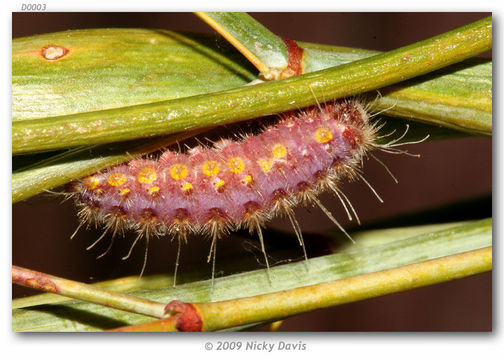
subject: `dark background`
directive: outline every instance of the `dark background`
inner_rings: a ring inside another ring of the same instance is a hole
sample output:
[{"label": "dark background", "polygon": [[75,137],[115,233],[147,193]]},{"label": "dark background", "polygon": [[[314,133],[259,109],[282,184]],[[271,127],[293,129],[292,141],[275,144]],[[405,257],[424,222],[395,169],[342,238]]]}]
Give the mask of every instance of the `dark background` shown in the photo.
[{"label": "dark background", "polygon": [[[365,175],[386,202],[381,205],[363,183],[344,184],[343,189],[356,208],[365,227],[375,222],[466,200],[483,197],[483,200],[459,211],[455,208],[431,219],[433,221],[447,221],[467,217],[479,218],[491,216],[492,139],[472,137],[452,140],[435,141],[409,147],[410,151],[421,154],[420,159],[403,156],[380,154],[380,159],[385,162],[400,181],[396,185],[381,166],[372,160],[365,163]],[[318,311],[288,319],[279,330],[285,331],[490,331],[492,327],[492,283],[491,272],[430,287]],[[123,241],[117,241],[111,252],[101,260],[94,259],[108,244],[88,252],[84,249],[101,235],[101,230],[81,230],[72,242],[69,238],[78,224],[72,203],[60,203],[60,199],[44,195],[13,206],[13,232],[12,263],[21,266],[80,281],[97,281],[140,273],[143,257],[143,247],[138,245],[129,261],[120,261],[135,237],[131,234]],[[436,35],[490,15],[486,13],[251,13],[255,18],[276,34],[296,40],[386,51]],[[213,33],[211,29],[191,13],[13,13],[12,38],[72,29],[124,27],[156,28],[183,31]],[[147,274],[172,271],[176,246],[165,239],[151,241]],[[195,267],[210,268],[205,261],[209,246],[208,240],[193,238],[189,247],[182,249],[181,273]],[[333,229],[332,223],[317,210],[297,209],[297,216],[304,231],[311,232]],[[230,254],[247,253],[242,242],[230,238],[220,244],[217,262]],[[323,196],[321,200],[347,228],[351,227],[338,201],[330,196]],[[290,231],[290,225],[282,220],[273,220],[270,227]],[[13,297],[33,294],[30,289],[13,286]],[[311,256],[324,252],[312,245]],[[299,256],[300,250],[293,243],[294,256]],[[255,252],[250,254],[251,259],[259,255]]]}]

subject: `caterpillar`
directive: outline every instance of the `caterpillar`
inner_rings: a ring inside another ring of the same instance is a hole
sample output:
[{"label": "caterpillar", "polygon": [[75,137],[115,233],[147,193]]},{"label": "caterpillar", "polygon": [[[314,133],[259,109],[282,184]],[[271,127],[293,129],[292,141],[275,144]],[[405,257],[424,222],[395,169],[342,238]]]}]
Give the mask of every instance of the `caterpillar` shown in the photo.
[{"label": "caterpillar", "polygon": [[[93,224],[102,225],[105,230],[95,244],[111,231],[113,239],[119,231],[130,230],[137,231],[138,235],[125,259],[129,257],[134,246],[144,236],[147,250],[150,237],[168,235],[178,240],[178,248],[174,279],[176,275],[181,245],[192,234],[203,234],[212,238],[208,260],[212,259],[212,281],[215,273],[216,244],[225,234],[238,229],[245,229],[257,234],[269,274],[269,265],[261,229],[275,216],[287,216],[307,258],[301,229],[292,209],[298,205],[316,205],[351,239],[345,230],[317,198],[320,192],[332,191],[344,207],[350,219],[358,216],[349,200],[340,189],[340,182],[361,179],[372,188],[362,175],[362,160],[368,154],[380,161],[369,152],[378,149],[388,152],[406,152],[392,149],[404,135],[386,144],[379,144],[377,133],[381,126],[371,122],[366,108],[356,99],[344,99],[279,115],[275,123],[264,127],[262,132],[256,135],[245,135],[238,141],[222,139],[211,146],[198,145],[186,152],[164,151],[157,160],[141,158],[102,171],[70,183],[67,190],[75,199],[81,224]],[[145,268],[147,254],[146,250],[142,273]]]}]

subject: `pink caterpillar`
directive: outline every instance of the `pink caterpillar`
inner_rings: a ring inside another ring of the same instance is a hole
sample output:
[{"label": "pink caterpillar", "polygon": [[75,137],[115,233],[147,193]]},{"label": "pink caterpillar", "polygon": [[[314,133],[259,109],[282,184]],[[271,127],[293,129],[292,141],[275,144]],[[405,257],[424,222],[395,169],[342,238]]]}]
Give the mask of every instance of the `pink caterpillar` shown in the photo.
[{"label": "pink caterpillar", "polygon": [[356,100],[343,100],[282,115],[276,124],[266,127],[261,134],[247,137],[240,141],[222,140],[210,148],[198,146],[185,153],[164,152],[158,160],[138,159],[113,167],[70,184],[70,191],[81,209],[79,215],[83,223],[96,223],[104,225],[106,230],[97,242],[110,230],[114,237],[118,230],[128,229],[138,231],[139,235],[132,246],[143,236],[148,240],[152,234],[159,236],[167,234],[177,237],[179,245],[175,275],[181,243],[191,234],[209,234],[212,239],[209,260],[213,257],[213,271],[215,266],[216,242],[224,234],[234,229],[245,228],[257,233],[264,253],[264,244],[261,227],[274,216],[283,215],[289,218],[300,243],[304,247],[301,230],[294,216],[293,207],[299,204],[319,206],[342,231],[346,232],[316,197],[321,191],[330,190],[335,193],[351,217],[345,204],[348,200],[338,187],[342,180],[365,179],[359,174],[362,160],[369,150],[390,148],[399,138],[383,146],[376,143],[378,127],[371,124],[364,108]]}]

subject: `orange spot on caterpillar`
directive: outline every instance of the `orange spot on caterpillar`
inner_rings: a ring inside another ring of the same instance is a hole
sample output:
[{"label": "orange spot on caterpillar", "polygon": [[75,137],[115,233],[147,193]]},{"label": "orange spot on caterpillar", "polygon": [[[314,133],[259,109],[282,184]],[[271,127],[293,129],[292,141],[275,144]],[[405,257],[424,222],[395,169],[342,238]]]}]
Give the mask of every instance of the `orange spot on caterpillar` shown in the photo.
[{"label": "orange spot on caterpillar", "polygon": [[182,185],[181,188],[186,194],[188,194],[192,193],[193,189],[193,185],[190,183],[186,183]]},{"label": "orange spot on caterpillar", "polygon": [[84,178],[82,182],[85,187],[89,190],[93,190],[98,186],[100,182],[98,178],[95,176],[89,176],[85,178]]},{"label": "orange spot on caterpillar", "polygon": [[148,168],[144,168],[138,173],[137,178],[137,180],[141,183],[149,184],[155,181],[157,177],[155,169],[150,167],[146,167]]},{"label": "orange spot on caterpillar", "polygon": [[217,175],[220,171],[220,170],[218,162],[214,161],[205,161],[203,165],[203,171],[205,175],[210,176]]},{"label": "orange spot on caterpillar", "polygon": [[147,190],[148,192],[151,196],[155,196],[159,193],[160,189],[158,186],[153,186],[151,187]]},{"label": "orange spot on caterpillar", "polygon": [[187,167],[184,165],[180,164],[176,164],[172,166],[170,170],[171,177],[176,180],[180,180],[186,177],[188,173]]},{"label": "orange spot on caterpillar", "polygon": [[276,144],[273,148],[272,153],[274,158],[278,158],[277,159],[285,157],[287,155],[287,151],[286,147],[281,144]]},{"label": "orange spot on caterpillar", "polygon": [[243,160],[239,157],[235,157],[228,160],[228,170],[234,173],[239,173],[243,171],[245,167]]},{"label": "orange spot on caterpillar", "polygon": [[214,186],[217,191],[221,193],[222,191],[223,193],[224,189],[225,181],[221,179],[217,179],[214,183]]},{"label": "orange spot on caterpillar", "polygon": [[326,127],[321,127],[317,129],[315,133],[315,140],[320,143],[326,143],[332,140],[333,136],[332,132]]},{"label": "orange spot on caterpillar", "polygon": [[119,186],[124,184],[127,180],[126,176],[124,174],[120,173],[112,173],[108,178],[108,183],[112,186]]},{"label": "orange spot on caterpillar", "polygon": [[252,175],[249,174],[247,175],[243,178],[242,177],[241,183],[244,185],[249,186],[253,184],[253,179]]},{"label": "orange spot on caterpillar", "polygon": [[126,188],[119,190],[119,194],[122,196],[126,196],[130,193],[130,189],[129,188]]},{"label": "orange spot on caterpillar", "polygon": [[273,161],[268,159],[260,158],[257,162],[258,164],[261,168],[264,173],[266,173],[270,171],[272,167],[273,163]]}]

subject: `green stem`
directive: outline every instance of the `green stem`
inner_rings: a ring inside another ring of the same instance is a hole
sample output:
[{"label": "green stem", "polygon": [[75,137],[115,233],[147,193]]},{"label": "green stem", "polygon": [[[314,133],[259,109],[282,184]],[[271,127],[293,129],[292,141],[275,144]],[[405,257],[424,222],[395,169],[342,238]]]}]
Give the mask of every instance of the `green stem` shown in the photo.
[{"label": "green stem", "polygon": [[282,80],[216,93],[129,107],[57,117],[16,122],[12,126],[12,150],[14,154],[35,151],[51,150],[67,147],[112,142],[171,133],[258,117],[314,104],[314,97],[327,100],[353,95],[386,86],[433,71],[476,55],[492,48],[492,25],[491,16],[484,19],[435,37],[389,52],[333,68]]},{"label": "green stem", "polygon": [[[332,249],[334,247],[338,253],[355,251],[357,249],[362,249],[385,244],[401,239],[418,236],[422,234],[440,231],[459,226],[467,225],[470,222],[463,222],[459,223],[447,223],[387,229],[359,231],[351,234],[356,244],[348,242],[346,237],[339,234],[330,233],[321,235],[311,234],[303,234],[308,241],[313,236],[319,237],[324,235],[328,240],[328,248]],[[130,292],[151,289],[160,289],[172,286],[174,277],[169,274],[151,275],[140,278],[137,276],[132,276],[100,282],[91,285],[108,290],[124,292]],[[15,299],[12,302],[12,309],[18,309],[33,306],[58,303],[69,300],[69,299],[59,295],[47,293]],[[182,282],[178,279],[179,286],[183,283],[198,279],[202,276],[199,271],[189,272],[183,272]],[[237,260],[234,256],[229,259],[223,259],[223,263],[220,264],[221,269],[225,269],[225,273],[234,273],[236,270],[232,263]],[[285,241],[295,241],[294,235],[287,239],[286,234],[269,229],[268,234],[277,238],[285,236]],[[274,258],[280,256],[280,253],[272,252],[268,254]],[[246,259],[237,261],[244,263]]]},{"label": "green stem", "polygon": [[[115,292],[128,292],[151,289],[157,289],[172,286],[173,284],[173,276],[161,274],[159,275],[152,275],[144,276],[140,278],[136,275],[115,279],[90,284],[94,287]],[[44,293],[42,294],[35,295],[14,299],[12,301],[12,309],[19,309],[33,306],[60,303],[71,300],[71,298],[52,293]]]},{"label": "green stem", "polygon": [[[181,286],[139,291],[131,294],[166,304],[174,300],[195,303],[202,303],[224,301],[273,293],[280,293],[304,286],[312,286],[366,274],[370,274],[416,263],[484,248],[492,245],[492,223],[491,218],[459,224],[447,224],[440,226],[396,230],[384,230],[351,234],[356,241],[356,245],[347,242],[348,247],[336,254],[309,259],[307,263],[301,261],[270,268],[271,281],[269,282],[266,269],[244,272],[233,271],[234,275],[218,278],[212,284],[211,280],[186,283]],[[82,302],[74,301],[59,304],[38,306],[13,310],[13,331],[94,331],[147,322],[151,320],[144,316]],[[277,306],[283,306],[287,309],[297,305],[280,299]],[[83,313],[89,314],[86,318],[93,320],[82,321]],[[259,306],[255,311],[259,317],[262,310]],[[233,259],[241,264],[244,258]],[[112,324],[104,319],[115,320]],[[394,288],[395,282],[388,284]],[[443,281],[449,281],[449,276]],[[100,315],[98,320],[96,314]]]},{"label": "green stem", "polygon": [[[18,121],[128,106],[184,97],[236,88],[256,79],[254,69],[222,39],[199,34],[189,36],[167,31],[140,29],[89,29],[46,34],[14,40],[12,52],[12,85],[13,89],[12,122]],[[379,89],[382,97],[378,98],[371,110],[411,119],[412,114],[430,122],[442,121],[446,125],[459,129],[465,121],[486,123],[487,132],[491,132],[492,112],[492,64],[490,60],[472,58],[457,64],[398,85],[402,90]],[[372,51],[298,42],[304,48],[303,67],[305,72],[316,71],[380,54]],[[48,44],[61,44],[70,49],[72,56],[63,62],[41,62],[37,55],[39,48]],[[53,94],[48,105],[47,93]],[[106,61],[96,62],[97,57]],[[472,126],[466,130],[471,133]],[[376,99],[375,93],[370,100]]]},{"label": "green stem", "polygon": [[287,68],[289,58],[285,44],[280,38],[270,31],[248,14],[243,12],[200,12],[195,14],[213,28],[246,57],[261,73],[266,80],[278,79],[281,72]]},{"label": "green stem", "polygon": [[[149,323],[120,328],[112,331],[213,331],[265,321],[271,321],[315,310],[404,291],[414,289],[490,271],[492,267],[492,246],[481,249],[391,269],[344,279],[285,291],[245,298],[209,303],[200,303],[184,304],[180,313],[168,318]],[[194,316],[199,319],[199,328],[193,328]],[[192,314],[188,316],[188,304],[192,310]]]},{"label": "green stem", "polygon": [[165,317],[165,304],[129,295],[101,289],[97,287],[74,281],[61,278],[35,271],[16,266],[12,266],[12,281],[16,284],[73,298],[130,312],[160,318]]},{"label": "green stem", "polygon": [[[373,103],[373,111],[384,111],[389,115],[429,122],[469,132],[473,129],[473,124],[478,123],[481,129],[487,127],[487,131],[479,132],[485,135],[491,135],[492,111],[491,76],[491,62],[480,59],[474,59],[474,65],[467,68],[465,63],[459,74],[448,72],[444,77],[436,73],[430,74],[418,84],[418,79],[379,90],[381,95]],[[285,78],[289,76],[280,76],[287,68],[288,58],[285,45],[281,39],[245,13],[209,13],[199,15],[231,43],[254,64],[259,60],[261,66],[255,65],[264,74],[269,73],[268,80]],[[302,61],[302,74],[324,69],[370,56],[370,54],[363,51],[350,54],[347,61],[342,61],[342,54],[334,49],[328,51],[307,47],[303,50]],[[437,83],[434,87],[422,83],[437,79]],[[256,39],[264,38],[262,44]],[[489,71],[480,71],[489,66]],[[381,52],[370,53],[376,55]],[[249,52],[254,59],[250,59]]]}]

